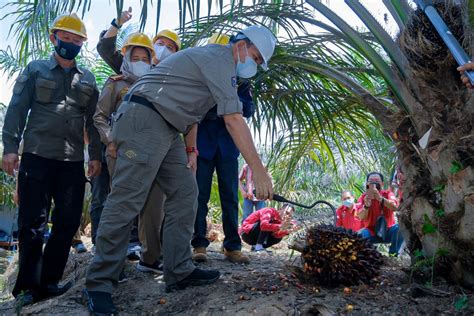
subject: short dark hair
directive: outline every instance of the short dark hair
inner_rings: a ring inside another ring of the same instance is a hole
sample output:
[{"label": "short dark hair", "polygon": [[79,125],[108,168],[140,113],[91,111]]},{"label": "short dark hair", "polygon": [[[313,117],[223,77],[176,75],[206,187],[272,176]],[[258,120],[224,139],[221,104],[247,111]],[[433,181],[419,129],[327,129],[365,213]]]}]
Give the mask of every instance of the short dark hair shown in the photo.
[{"label": "short dark hair", "polygon": [[235,43],[241,40],[244,40],[247,44],[252,44],[252,43],[248,37],[241,32],[239,32],[236,34],[231,36],[229,40],[229,43]]},{"label": "short dark hair", "polygon": [[384,182],[384,178],[382,174],[378,172],[371,172],[367,174],[366,178],[366,182],[368,181],[371,175],[377,175],[381,178],[382,182]]}]

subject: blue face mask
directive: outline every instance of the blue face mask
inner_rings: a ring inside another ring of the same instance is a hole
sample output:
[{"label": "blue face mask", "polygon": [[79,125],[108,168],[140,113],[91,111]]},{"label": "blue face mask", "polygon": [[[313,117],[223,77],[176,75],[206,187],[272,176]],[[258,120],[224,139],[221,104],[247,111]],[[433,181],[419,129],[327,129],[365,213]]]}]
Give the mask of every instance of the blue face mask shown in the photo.
[{"label": "blue face mask", "polygon": [[238,60],[236,68],[236,75],[242,78],[250,78],[254,76],[257,72],[257,63],[248,55],[248,51],[246,47],[246,54],[245,61],[242,63],[240,59],[240,54],[238,54]]},{"label": "blue face mask", "polygon": [[81,49],[82,45],[80,46],[76,45],[72,43],[62,41],[56,36],[55,35],[56,42],[57,40],[57,45],[54,47],[57,54],[61,57],[68,60],[73,60],[79,53]]},{"label": "blue face mask", "polygon": [[351,198],[351,199],[344,200],[342,204],[347,207],[348,207],[348,208],[352,206],[354,202],[354,199]]}]

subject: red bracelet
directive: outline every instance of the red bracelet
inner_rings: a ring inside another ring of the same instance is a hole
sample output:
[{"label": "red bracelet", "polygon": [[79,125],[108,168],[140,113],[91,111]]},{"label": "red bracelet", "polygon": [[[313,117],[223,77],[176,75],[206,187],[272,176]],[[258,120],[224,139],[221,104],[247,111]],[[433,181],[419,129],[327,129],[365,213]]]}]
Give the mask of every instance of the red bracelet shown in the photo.
[{"label": "red bracelet", "polygon": [[190,153],[195,152],[197,156],[199,156],[199,152],[197,148],[198,147],[186,147],[186,153]]}]

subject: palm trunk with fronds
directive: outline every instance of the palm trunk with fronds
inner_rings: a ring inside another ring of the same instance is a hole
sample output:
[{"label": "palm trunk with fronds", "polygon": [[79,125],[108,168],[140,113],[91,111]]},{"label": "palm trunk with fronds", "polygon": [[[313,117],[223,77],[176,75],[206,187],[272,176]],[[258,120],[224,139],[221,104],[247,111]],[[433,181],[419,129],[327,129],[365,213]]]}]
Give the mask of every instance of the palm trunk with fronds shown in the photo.
[{"label": "palm trunk with fronds", "polygon": [[[387,81],[398,109],[388,114],[369,107],[370,112],[382,123],[384,130],[393,136],[404,175],[404,200],[399,210],[401,223],[405,231],[408,247],[411,251],[433,259],[435,271],[444,273],[446,277],[468,286],[474,286],[474,197],[474,129],[474,108],[470,92],[462,85],[455,60],[423,12],[419,10],[413,11],[406,5],[398,20],[406,22],[400,24],[400,32],[395,43],[396,49],[384,44],[385,37],[382,30],[377,39],[389,54],[392,66],[391,72],[376,66]],[[436,7],[454,34],[464,45],[468,52],[472,54],[472,11],[468,10],[468,1],[437,1]],[[311,5],[324,14],[342,29],[346,26],[318,1],[308,1]],[[353,45],[359,47],[369,60],[378,61],[377,57],[352,34],[347,29],[344,33],[355,38],[350,40]],[[361,18],[364,14],[365,8],[357,8],[358,0],[345,0]],[[431,127],[431,132],[427,147],[423,149],[418,142]],[[368,16],[363,20],[371,31],[380,30]],[[398,4],[406,1],[385,1]]]}]

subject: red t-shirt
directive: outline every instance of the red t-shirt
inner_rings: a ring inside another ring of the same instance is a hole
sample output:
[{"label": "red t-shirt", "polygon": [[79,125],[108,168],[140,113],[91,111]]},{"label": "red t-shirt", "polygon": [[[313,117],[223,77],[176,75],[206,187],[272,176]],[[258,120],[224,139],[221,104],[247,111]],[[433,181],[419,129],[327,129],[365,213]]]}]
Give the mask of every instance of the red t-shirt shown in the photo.
[{"label": "red t-shirt", "polygon": [[270,207],[266,207],[252,213],[246,218],[242,224],[241,229],[241,233],[249,233],[252,229],[255,223],[260,222],[260,230],[265,231],[272,232],[275,238],[281,238],[289,234],[289,230],[279,231],[282,224],[282,220],[277,210]]},{"label": "red t-shirt", "polygon": [[[364,227],[370,230],[372,235],[375,235],[375,226],[377,218],[382,214],[381,206],[381,202],[373,199],[369,208],[368,215],[366,219],[362,221]],[[384,204],[383,214],[385,218],[387,223],[387,227],[389,228],[396,224],[394,211],[390,210]],[[396,203],[394,204],[398,207],[399,203],[398,199],[395,197],[394,193],[388,190],[380,190],[380,195],[386,199]],[[363,193],[358,201],[359,209],[362,209],[366,193]]]},{"label": "red t-shirt", "polygon": [[336,210],[337,219],[336,223],[336,227],[337,226],[343,227],[347,229],[351,229],[355,232],[359,231],[362,227],[363,229],[363,224],[361,220],[356,216],[356,205],[353,206],[352,210],[351,210],[347,207],[343,205]]}]

